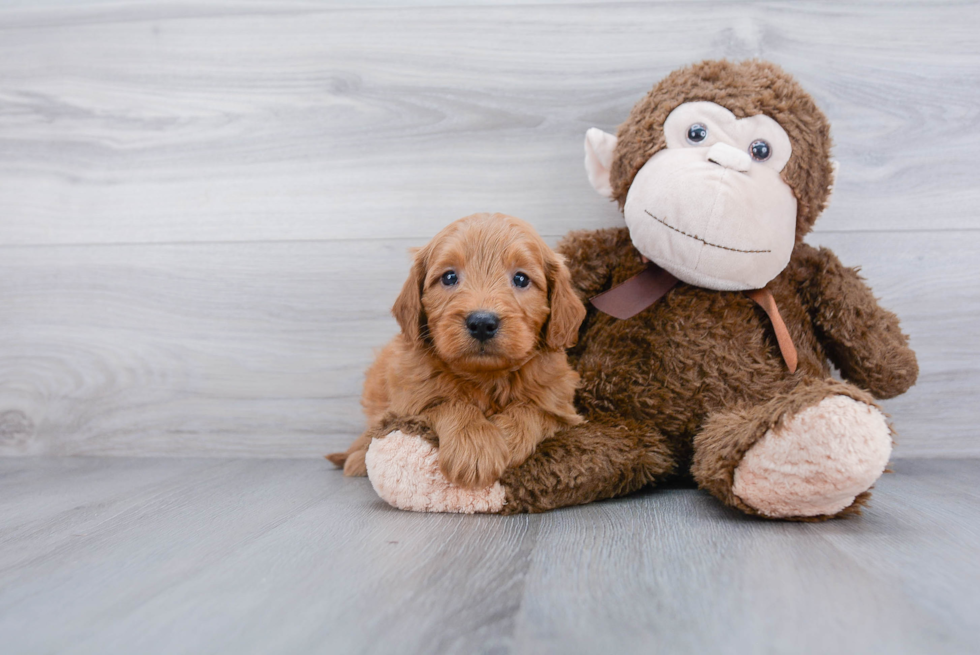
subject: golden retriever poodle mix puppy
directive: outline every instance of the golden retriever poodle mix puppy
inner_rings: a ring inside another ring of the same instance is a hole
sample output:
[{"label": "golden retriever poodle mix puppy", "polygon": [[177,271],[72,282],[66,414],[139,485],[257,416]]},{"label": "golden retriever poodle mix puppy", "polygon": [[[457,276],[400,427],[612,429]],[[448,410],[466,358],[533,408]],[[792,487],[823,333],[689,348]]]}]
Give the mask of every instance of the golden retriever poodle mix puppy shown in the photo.
[{"label": "golden retriever poodle mix puppy", "polygon": [[579,377],[568,364],[564,350],[574,344],[586,311],[573,289],[569,272],[560,256],[552,251],[528,223],[508,215],[479,213],[458,220],[446,227],[415,254],[411,273],[392,309],[402,332],[385,346],[367,372],[362,403],[370,427],[345,452],[327,456],[333,463],[344,468],[344,475],[366,475],[365,457],[373,432],[385,416],[421,417],[439,438],[439,466],[449,481],[466,488],[481,488],[493,484],[507,467],[518,465],[531,455],[537,445],[561,427],[582,422],[572,404]]}]

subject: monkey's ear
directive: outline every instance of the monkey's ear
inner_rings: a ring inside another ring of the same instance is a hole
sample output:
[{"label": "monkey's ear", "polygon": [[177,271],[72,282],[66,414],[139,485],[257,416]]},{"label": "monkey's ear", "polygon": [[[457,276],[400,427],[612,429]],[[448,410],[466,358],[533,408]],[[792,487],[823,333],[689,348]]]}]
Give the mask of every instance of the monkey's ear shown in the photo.
[{"label": "monkey's ear", "polygon": [[552,350],[561,350],[573,346],[577,340],[579,328],[586,315],[586,309],[574,290],[570,273],[561,256],[553,253],[546,264],[548,278],[550,313],[545,330],[546,345]]},{"label": "monkey's ear", "polygon": [[840,168],[840,162],[837,160],[831,160],[831,179],[829,184],[827,197],[824,203],[824,208],[828,205],[833,194],[837,180],[838,175]]},{"label": "monkey's ear", "polygon": [[403,334],[412,341],[418,342],[422,340],[426,319],[421,301],[422,291],[427,268],[428,248],[423,248],[414,252],[414,258],[410,274],[392,308],[392,313],[399,325]]},{"label": "monkey's ear", "polygon": [[612,198],[613,192],[610,182],[610,173],[615,149],[617,142],[617,137],[596,128],[591,128],[586,132],[585,145],[585,166],[588,178],[594,189],[601,195],[608,198]]}]

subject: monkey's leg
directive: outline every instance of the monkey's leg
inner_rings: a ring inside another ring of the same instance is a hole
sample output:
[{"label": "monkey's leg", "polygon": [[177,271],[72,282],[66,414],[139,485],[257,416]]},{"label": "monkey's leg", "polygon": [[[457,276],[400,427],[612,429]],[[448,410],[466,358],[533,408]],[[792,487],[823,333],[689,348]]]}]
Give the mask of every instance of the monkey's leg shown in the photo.
[{"label": "monkey's leg", "polygon": [[535,452],[520,466],[506,471],[498,482],[485,489],[473,491],[450,485],[439,471],[437,441],[425,426],[390,423],[392,430],[385,437],[374,439],[368,451],[367,464],[369,477],[380,497],[397,508],[417,511],[502,513],[541,512],[560,507],[581,504],[631,493],[670,474],[676,469],[676,458],[667,440],[656,430],[630,421],[603,419],[564,429],[540,444]]},{"label": "monkey's leg", "polygon": [[719,412],[710,416],[695,439],[692,472],[698,484],[728,505],[749,513],[771,518],[798,520],[820,520],[857,512],[870,496],[869,489],[883,472],[891,452],[892,434],[884,416],[869,394],[852,385],[828,379],[807,379],[791,391],[758,405]]}]

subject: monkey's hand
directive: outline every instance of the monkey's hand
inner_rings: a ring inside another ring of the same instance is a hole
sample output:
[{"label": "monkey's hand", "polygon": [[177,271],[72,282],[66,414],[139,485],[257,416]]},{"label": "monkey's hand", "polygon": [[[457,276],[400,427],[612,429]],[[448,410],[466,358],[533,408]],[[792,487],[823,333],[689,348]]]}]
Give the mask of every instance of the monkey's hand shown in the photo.
[{"label": "monkey's hand", "polygon": [[855,269],[845,267],[831,251],[804,246],[801,254],[809,260],[811,274],[808,285],[808,304],[814,325],[830,359],[838,368],[845,379],[868,390],[877,398],[887,399],[904,393],[916,382],[918,367],[915,354],[908,345],[908,337],[902,333],[897,316],[879,305],[876,298]]}]

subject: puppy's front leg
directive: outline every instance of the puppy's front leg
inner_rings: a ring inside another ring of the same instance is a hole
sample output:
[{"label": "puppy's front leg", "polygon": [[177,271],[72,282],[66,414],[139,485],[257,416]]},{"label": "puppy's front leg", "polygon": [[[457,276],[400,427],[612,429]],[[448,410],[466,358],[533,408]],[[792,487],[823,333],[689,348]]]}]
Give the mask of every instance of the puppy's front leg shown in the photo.
[{"label": "puppy's front leg", "polygon": [[533,453],[539,443],[554,434],[560,426],[564,423],[551,414],[545,412],[538,407],[526,405],[511,405],[501,412],[490,417],[490,421],[502,431],[509,450],[508,466],[513,467],[521,464]]},{"label": "puppy's front leg", "polygon": [[484,488],[497,481],[507,465],[509,457],[507,444],[501,431],[494,425],[472,404],[451,402],[442,404],[429,411],[429,418],[439,440],[439,468],[450,482],[468,488]]}]

